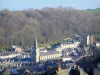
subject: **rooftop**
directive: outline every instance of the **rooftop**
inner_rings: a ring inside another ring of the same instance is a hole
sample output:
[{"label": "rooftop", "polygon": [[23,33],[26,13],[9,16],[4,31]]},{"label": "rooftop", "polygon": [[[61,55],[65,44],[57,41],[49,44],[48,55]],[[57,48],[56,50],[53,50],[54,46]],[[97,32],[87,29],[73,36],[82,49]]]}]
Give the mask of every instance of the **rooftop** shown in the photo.
[{"label": "rooftop", "polygon": [[60,43],[62,44],[73,44],[74,43],[73,40],[65,40]]},{"label": "rooftop", "polygon": [[1,52],[0,55],[6,56],[10,54],[17,54],[19,52]]},{"label": "rooftop", "polygon": [[48,52],[44,53],[45,52],[40,52],[40,56],[44,56],[56,54],[62,54],[60,52],[54,51],[50,51],[52,52]]}]

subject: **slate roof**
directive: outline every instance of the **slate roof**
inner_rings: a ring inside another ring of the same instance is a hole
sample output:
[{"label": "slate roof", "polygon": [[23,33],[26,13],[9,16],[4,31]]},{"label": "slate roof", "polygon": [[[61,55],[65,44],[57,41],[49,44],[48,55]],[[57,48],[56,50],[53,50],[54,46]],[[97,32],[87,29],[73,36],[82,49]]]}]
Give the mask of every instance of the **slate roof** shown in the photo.
[{"label": "slate roof", "polygon": [[19,52],[2,52],[1,51],[0,56],[6,56],[12,54],[17,54]]},{"label": "slate roof", "polygon": [[62,56],[62,58],[73,58],[70,56]]},{"label": "slate roof", "polygon": [[58,43],[57,44],[53,44],[52,47],[52,48],[56,48],[62,44]]},{"label": "slate roof", "polygon": [[44,56],[57,54],[61,54],[61,53],[56,51],[52,51],[50,52],[45,52],[47,53],[41,52],[40,51],[40,56]]},{"label": "slate roof", "polygon": [[70,40],[65,40],[60,43],[62,44],[73,44],[74,43],[73,40],[68,41]]},{"label": "slate roof", "polygon": [[42,64],[34,64],[32,69],[34,72],[38,72],[45,71],[45,66]]}]

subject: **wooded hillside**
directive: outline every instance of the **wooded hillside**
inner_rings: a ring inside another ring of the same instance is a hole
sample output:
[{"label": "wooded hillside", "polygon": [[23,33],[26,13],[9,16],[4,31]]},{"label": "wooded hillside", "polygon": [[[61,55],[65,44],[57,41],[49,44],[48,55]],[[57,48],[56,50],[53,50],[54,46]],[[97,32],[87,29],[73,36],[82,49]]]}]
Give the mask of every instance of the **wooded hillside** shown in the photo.
[{"label": "wooded hillside", "polygon": [[40,10],[28,9],[29,10],[17,11],[10,11],[6,9],[1,11],[0,12],[0,43],[1,49],[4,46],[8,46],[14,44],[14,45],[27,46],[32,46],[34,41],[34,34],[35,32],[38,38],[39,43],[43,43],[50,42],[58,41],[64,39],[64,38],[72,35],[73,34],[80,34],[92,31],[93,29],[96,32],[100,32],[100,12],[90,12],[83,10],[78,10],[71,8],[63,8],[57,7],[59,8],[44,8]]}]

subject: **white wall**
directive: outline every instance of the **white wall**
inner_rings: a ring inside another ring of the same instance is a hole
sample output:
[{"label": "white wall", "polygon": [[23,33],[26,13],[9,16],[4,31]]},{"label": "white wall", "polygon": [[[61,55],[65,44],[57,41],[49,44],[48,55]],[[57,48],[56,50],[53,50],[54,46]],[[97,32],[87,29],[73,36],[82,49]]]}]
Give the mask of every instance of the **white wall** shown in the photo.
[{"label": "white wall", "polygon": [[100,43],[96,43],[96,46],[99,47],[100,47]]}]

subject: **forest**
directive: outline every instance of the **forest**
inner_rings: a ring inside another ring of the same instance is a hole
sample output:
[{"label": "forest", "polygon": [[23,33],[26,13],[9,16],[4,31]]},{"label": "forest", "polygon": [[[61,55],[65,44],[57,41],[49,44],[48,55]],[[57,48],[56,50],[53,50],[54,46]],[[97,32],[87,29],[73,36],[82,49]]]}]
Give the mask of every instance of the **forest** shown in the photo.
[{"label": "forest", "polygon": [[[17,11],[12,11],[7,9],[3,10],[0,11],[0,51],[2,51],[6,49],[8,47],[12,45],[17,45],[23,47],[23,48],[30,47],[34,44],[34,38],[36,34],[39,44],[50,43],[59,41],[67,37],[69,37],[73,35],[74,34],[85,34],[93,31],[96,32],[100,32],[100,11],[96,12],[98,11],[92,11],[92,13],[90,9],[86,10],[78,10],[71,7],[67,7],[63,8],[64,7],[60,7],[52,8],[46,7],[42,9],[29,9]],[[100,10],[99,8],[98,10]]]}]

